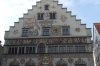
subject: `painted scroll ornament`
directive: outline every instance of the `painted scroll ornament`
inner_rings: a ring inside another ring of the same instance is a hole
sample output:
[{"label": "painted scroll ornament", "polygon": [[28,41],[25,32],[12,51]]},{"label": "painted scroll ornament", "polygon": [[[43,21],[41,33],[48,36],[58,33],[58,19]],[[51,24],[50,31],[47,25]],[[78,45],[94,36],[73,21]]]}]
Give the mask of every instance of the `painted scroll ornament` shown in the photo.
[{"label": "painted scroll ornament", "polygon": [[64,22],[66,21],[67,17],[64,15],[62,15],[60,20]]},{"label": "painted scroll ornament", "polygon": [[76,28],[75,30],[76,32],[80,32],[80,28]]}]

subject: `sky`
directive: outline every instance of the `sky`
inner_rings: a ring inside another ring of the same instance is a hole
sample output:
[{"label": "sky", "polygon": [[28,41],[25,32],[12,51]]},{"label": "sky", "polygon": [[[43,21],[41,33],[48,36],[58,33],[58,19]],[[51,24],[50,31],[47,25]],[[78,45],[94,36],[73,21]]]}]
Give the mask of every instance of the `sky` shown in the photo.
[{"label": "sky", "polygon": [[[32,5],[36,5],[36,1],[41,1],[39,0],[0,0],[0,22],[1,20],[0,29],[1,27],[0,35],[0,39],[2,42],[3,45],[4,43],[4,35],[5,31],[8,31],[9,30],[9,26],[14,26],[14,22],[18,22],[20,17],[23,17],[23,15],[25,12],[26,14],[28,9],[32,9]],[[72,15],[76,15],[76,19],[81,19],[81,23],[83,24],[87,24],[86,25],[87,28],[91,28],[93,27],[93,23],[98,22],[100,22],[100,0],[58,0],[58,4],[63,4],[63,7],[61,8],[67,8],[67,11],[72,11],[71,15],[72,13]],[[92,29],[91,30],[92,32]]]}]

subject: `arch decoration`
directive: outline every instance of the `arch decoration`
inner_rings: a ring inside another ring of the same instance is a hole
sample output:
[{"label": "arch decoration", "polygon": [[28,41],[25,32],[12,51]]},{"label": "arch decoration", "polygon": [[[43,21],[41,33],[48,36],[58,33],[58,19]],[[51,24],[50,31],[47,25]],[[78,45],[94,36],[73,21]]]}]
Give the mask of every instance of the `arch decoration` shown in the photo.
[{"label": "arch decoration", "polygon": [[57,61],[56,66],[67,66],[67,62],[61,58],[61,59]]},{"label": "arch decoration", "polygon": [[86,66],[86,62],[84,61],[80,58],[76,61],[75,62],[75,66]]},{"label": "arch decoration", "polygon": [[36,66],[36,63],[31,59],[29,59],[25,64],[25,66]]},{"label": "arch decoration", "polygon": [[9,66],[20,66],[20,63],[15,59],[11,62],[10,62]]}]

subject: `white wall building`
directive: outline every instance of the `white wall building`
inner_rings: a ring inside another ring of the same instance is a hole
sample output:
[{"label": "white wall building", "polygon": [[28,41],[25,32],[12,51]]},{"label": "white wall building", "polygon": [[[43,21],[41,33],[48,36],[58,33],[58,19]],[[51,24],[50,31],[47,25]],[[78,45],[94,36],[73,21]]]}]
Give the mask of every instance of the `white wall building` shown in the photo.
[{"label": "white wall building", "polygon": [[93,26],[93,43],[94,41],[93,45],[94,45],[93,50],[94,54],[93,52],[94,56],[94,62],[95,66],[100,66],[100,23],[94,23]]},{"label": "white wall building", "polygon": [[66,8],[62,8],[62,5],[57,3],[59,2],[58,1],[48,0],[42,0],[36,3],[37,5],[32,6],[32,9],[28,10],[28,13],[24,14],[23,17],[24,18],[19,18],[19,22],[14,22],[15,26],[11,26],[9,31],[5,31],[5,38],[4,51],[3,55],[2,66],[94,66],[93,61],[93,56],[91,38],[92,34],[91,33],[91,28],[86,28],[86,24],[81,24],[81,20],[80,19],[76,19],[76,17],[75,15],[71,15],[71,11],[67,11]]}]

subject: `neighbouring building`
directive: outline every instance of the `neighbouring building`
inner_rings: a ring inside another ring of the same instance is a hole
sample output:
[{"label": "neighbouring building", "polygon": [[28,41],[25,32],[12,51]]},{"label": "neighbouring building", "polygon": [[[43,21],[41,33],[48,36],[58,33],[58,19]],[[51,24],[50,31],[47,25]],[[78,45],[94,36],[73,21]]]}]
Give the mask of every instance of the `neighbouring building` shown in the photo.
[{"label": "neighbouring building", "polygon": [[10,30],[9,31],[5,31],[5,40],[3,56],[2,62],[2,66],[94,66],[93,61],[93,54],[91,38],[92,36],[91,32],[91,28],[86,28],[86,24],[81,24],[81,19],[76,19],[76,17],[75,15],[71,15],[71,11],[67,11],[67,9],[66,8],[62,8],[62,5],[57,3],[59,2],[58,1],[48,0],[42,0],[38,2],[37,1],[36,5],[32,6],[32,9],[28,10],[28,13],[24,14],[22,18],[19,18],[19,22],[15,22],[14,25],[15,26],[10,26]]},{"label": "neighbouring building", "polygon": [[94,61],[95,66],[100,66],[100,23],[94,23],[93,26],[93,43],[94,41],[93,45],[93,49]]},{"label": "neighbouring building", "polygon": [[1,40],[0,43],[0,66],[1,66],[2,57],[3,47],[1,44]]}]

